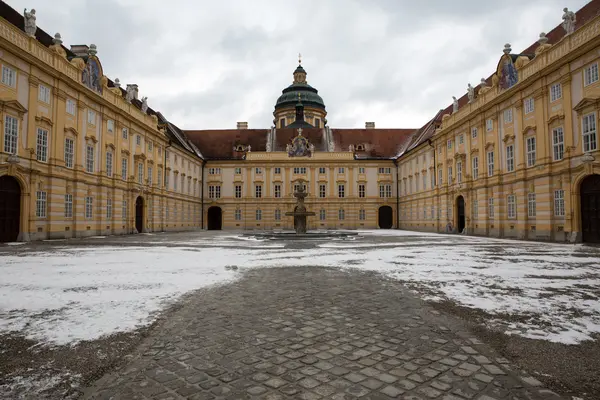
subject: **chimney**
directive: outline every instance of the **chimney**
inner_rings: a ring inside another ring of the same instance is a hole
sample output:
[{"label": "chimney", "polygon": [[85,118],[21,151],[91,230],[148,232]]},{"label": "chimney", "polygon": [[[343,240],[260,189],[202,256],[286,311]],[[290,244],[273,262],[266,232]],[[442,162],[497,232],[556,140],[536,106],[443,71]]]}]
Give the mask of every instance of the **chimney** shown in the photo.
[{"label": "chimney", "polygon": [[237,129],[248,129],[248,122],[237,122]]},{"label": "chimney", "polygon": [[375,129],[375,122],[365,122],[365,128],[368,129]]},{"label": "chimney", "polygon": [[72,45],[70,46],[70,50],[78,57],[87,57],[89,52],[89,46],[84,44],[82,45]]}]

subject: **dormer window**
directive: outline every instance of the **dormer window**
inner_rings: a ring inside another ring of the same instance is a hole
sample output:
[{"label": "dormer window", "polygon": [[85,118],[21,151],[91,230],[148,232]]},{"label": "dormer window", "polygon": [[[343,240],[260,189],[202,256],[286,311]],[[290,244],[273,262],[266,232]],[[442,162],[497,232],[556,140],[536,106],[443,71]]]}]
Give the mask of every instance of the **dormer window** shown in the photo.
[{"label": "dormer window", "polygon": [[245,150],[245,146],[244,146],[240,144],[241,145],[236,145],[234,149],[237,152],[244,152]]},{"label": "dormer window", "polygon": [[357,150],[355,151],[365,151],[365,147],[364,144],[358,144],[355,149]]}]

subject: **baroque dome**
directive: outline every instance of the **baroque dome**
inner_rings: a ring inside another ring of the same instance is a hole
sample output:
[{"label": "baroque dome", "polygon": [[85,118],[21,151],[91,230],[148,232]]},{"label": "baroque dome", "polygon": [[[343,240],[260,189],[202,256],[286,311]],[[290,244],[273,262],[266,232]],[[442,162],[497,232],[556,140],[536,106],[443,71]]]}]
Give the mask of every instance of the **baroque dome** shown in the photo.
[{"label": "baroque dome", "polygon": [[275,107],[275,111],[284,108],[294,108],[299,99],[301,100],[303,105],[306,106],[313,107],[325,110],[325,105],[323,99],[318,94],[318,90],[309,85],[306,81],[306,73],[303,67],[299,65],[294,72],[294,82],[282,91],[282,95],[278,97]]}]

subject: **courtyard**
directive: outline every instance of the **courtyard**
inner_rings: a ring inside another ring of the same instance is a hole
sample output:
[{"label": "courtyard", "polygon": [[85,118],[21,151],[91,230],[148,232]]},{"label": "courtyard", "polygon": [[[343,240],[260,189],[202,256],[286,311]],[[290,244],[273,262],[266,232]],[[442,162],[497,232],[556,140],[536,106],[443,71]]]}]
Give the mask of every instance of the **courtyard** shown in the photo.
[{"label": "courtyard", "polygon": [[600,248],[402,231],[359,231],[360,235],[342,240],[270,241],[235,232],[152,233],[139,235],[5,244],[0,249],[0,398],[142,398],[146,399],[193,398],[311,398],[504,399],[599,398],[600,344]]}]

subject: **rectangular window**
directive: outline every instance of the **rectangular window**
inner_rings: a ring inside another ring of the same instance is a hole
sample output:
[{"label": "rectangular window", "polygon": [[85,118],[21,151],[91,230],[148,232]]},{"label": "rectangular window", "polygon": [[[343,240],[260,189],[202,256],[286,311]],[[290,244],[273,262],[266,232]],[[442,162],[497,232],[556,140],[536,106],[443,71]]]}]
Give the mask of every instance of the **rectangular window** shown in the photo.
[{"label": "rectangular window", "polygon": [[380,198],[384,198],[385,196],[385,185],[381,184],[379,186],[379,194]]},{"label": "rectangular window", "polygon": [[173,184],[174,188],[174,189],[172,190],[177,191],[178,187],[178,182],[177,177],[178,176],[174,175],[174,180],[173,178],[174,186]]},{"label": "rectangular window", "polygon": [[241,221],[242,217],[242,214],[240,209],[236,209],[234,213],[234,217],[236,221]]},{"label": "rectangular window", "polygon": [[221,169],[219,168],[209,168],[209,175],[220,175],[221,173]]},{"label": "rectangular window", "polygon": [[13,88],[16,87],[16,71],[13,69],[5,65],[3,65],[2,70],[2,83]]},{"label": "rectangular window", "polygon": [[276,221],[280,221],[281,219],[281,211],[280,209],[276,209],[274,213],[274,218]]},{"label": "rectangular window", "polygon": [[293,173],[296,174],[306,174],[306,167],[294,167],[293,169]]},{"label": "rectangular window", "polygon": [[534,98],[530,97],[532,98],[525,99],[524,104],[524,110],[525,114],[529,114],[533,112],[534,111],[534,107],[535,101],[534,103]]},{"label": "rectangular window", "polygon": [[[124,139],[128,139],[128,128],[122,128],[122,138]],[[168,152],[167,154],[167,161],[168,159]]]},{"label": "rectangular window", "polygon": [[242,196],[242,186],[240,185],[235,185],[235,198],[241,198]]},{"label": "rectangular window", "polygon": [[139,146],[141,145],[141,135],[137,134],[139,135],[136,135],[136,145]]},{"label": "rectangular window", "polygon": [[88,110],[88,124],[93,125],[95,125],[96,121],[96,115],[95,111],[91,110]]},{"label": "rectangular window", "polygon": [[464,135],[459,135],[458,140],[459,144],[464,144]]},{"label": "rectangular window", "polygon": [[491,196],[488,200],[488,215],[489,219],[493,219],[494,217],[494,198],[492,197]]},{"label": "rectangular window", "polygon": [[493,120],[491,119],[487,119],[486,122],[486,131],[488,132],[492,131],[494,127]]},{"label": "rectangular window", "polygon": [[478,157],[476,156],[472,158],[472,179],[474,180],[478,179]]},{"label": "rectangular window", "polygon": [[281,174],[281,168],[279,167],[275,167],[274,170],[274,174],[279,175]]},{"label": "rectangular window", "polygon": [[359,220],[363,221],[366,220],[366,211],[364,209],[360,209],[359,212]]},{"label": "rectangular window", "polygon": [[37,130],[37,142],[36,144],[37,160],[43,162],[47,162],[48,140],[48,131],[39,127]]},{"label": "rectangular window", "polygon": [[366,193],[365,188],[366,190],[365,184],[359,184],[358,186],[358,190],[359,198],[365,198]]},{"label": "rectangular window", "polygon": [[106,172],[108,177],[112,177],[113,171],[113,153],[109,151],[109,152],[106,153]]},{"label": "rectangular window", "polygon": [[209,185],[208,190],[209,188],[209,198],[212,199],[220,199],[221,197],[221,186],[219,185]]},{"label": "rectangular window", "polygon": [[562,86],[559,82],[555,84],[551,85],[550,94],[551,98],[551,102],[557,101],[558,99],[562,98]]},{"label": "rectangular window", "polygon": [[447,140],[447,149],[450,150],[452,149],[452,140],[450,139],[451,140]]},{"label": "rectangular window", "polygon": [[340,198],[344,198],[345,196],[345,185],[343,184],[338,184],[338,197]]},{"label": "rectangular window", "polygon": [[65,209],[64,214],[65,218],[72,218],[73,214],[73,198],[72,194],[65,194]]},{"label": "rectangular window", "polygon": [[391,168],[389,167],[382,167],[378,168],[378,173],[381,174],[390,174],[391,172]]},{"label": "rectangular window", "polygon": [[[241,169],[240,167],[236,167],[234,171],[234,172],[236,175],[240,175],[241,173]],[[277,171],[277,168],[276,169]]]},{"label": "rectangular window", "polygon": [[72,99],[67,99],[66,102],[66,112],[71,115],[75,116],[76,112],[76,102]]},{"label": "rectangular window", "polygon": [[478,218],[478,202],[476,199],[474,202],[473,200],[472,210],[473,218],[476,219]]},{"label": "rectangular window", "polygon": [[108,121],[107,119],[107,131],[111,133],[114,132],[114,121],[109,119]]},{"label": "rectangular window", "polygon": [[170,172],[168,170],[165,174],[165,189],[169,190],[169,177]]},{"label": "rectangular window", "polygon": [[122,158],[122,169],[121,173],[122,175],[122,180],[127,180],[128,166],[128,162],[127,158]]},{"label": "rectangular window", "polygon": [[509,219],[515,219],[516,217],[516,199],[515,195],[509,195],[507,198],[507,214]]},{"label": "rectangular window", "polygon": [[85,199],[85,219],[92,219],[93,215],[93,198],[90,196],[86,196]]},{"label": "rectangular window", "polygon": [[319,187],[319,197],[321,198],[325,198],[326,196],[326,184],[320,184]]},{"label": "rectangular window", "polygon": [[275,184],[274,187],[274,197],[277,198],[281,198],[281,185],[279,184]]},{"label": "rectangular window", "polygon": [[255,185],[255,197],[257,198],[261,198],[262,196],[262,185]]},{"label": "rectangular window", "polygon": [[427,172],[424,172],[422,175],[423,186],[423,190],[426,190],[427,178]]},{"label": "rectangular window", "polygon": [[256,220],[258,221],[262,220],[262,210],[258,209],[256,211]]},{"label": "rectangular window", "polygon": [[527,157],[527,166],[530,167],[535,165],[536,161],[536,138],[534,137],[529,137],[526,139]]},{"label": "rectangular window", "polygon": [[138,163],[138,169],[137,173],[138,177],[138,183],[143,185],[144,173],[143,163],[139,162],[141,163]]},{"label": "rectangular window", "polygon": [[339,209],[338,212],[338,219],[341,220],[345,220],[345,210],[343,209]]},{"label": "rectangular window", "polygon": [[535,217],[536,215],[536,194],[534,193],[529,193],[528,196],[528,217]]},{"label": "rectangular window", "polygon": [[319,213],[319,220],[322,221],[326,220],[326,211],[323,209],[321,209]]},{"label": "rectangular window", "polygon": [[433,220],[435,217],[435,207],[433,206],[431,206],[430,214],[430,218]]},{"label": "rectangular window", "polygon": [[7,115],[5,116],[4,137],[4,152],[13,155],[17,154],[18,134],[18,122],[17,118]]},{"label": "rectangular window", "polygon": [[599,79],[598,63],[594,63],[587,67],[584,71],[584,86],[587,86],[592,84],[598,81]]},{"label": "rectangular window", "polygon": [[494,155],[493,151],[491,151],[487,153],[487,161],[488,177],[489,177],[493,176],[494,166]]},{"label": "rectangular window", "polygon": [[344,174],[345,172],[345,168],[343,167],[339,167],[338,169],[338,173],[340,174]]},{"label": "rectangular window", "polygon": [[[127,200],[123,200],[122,203],[122,219],[123,221],[127,221],[128,208],[127,204]],[[167,208],[167,219],[168,217],[168,206]]]},{"label": "rectangular window", "polygon": [[447,170],[448,182],[450,184],[452,183],[453,179],[453,170],[452,166],[448,166]]},{"label": "rectangular window", "polygon": [[385,187],[385,197],[387,198],[391,198],[392,196],[392,185],[390,184],[386,184]]},{"label": "rectangular window", "polygon": [[37,191],[36,194],[36,217],[41,218],[45,218],[47,214],[46,215],[47,205],[47,192],[43,191]]},{"label": "rectangular window", "polygon": [[359,174],[365,174],[365,168],[363,167],[359,167],[358,170]]},{"label": "rectangular window", "polygon": [[504,110],[503,116],[504,118],[504,122],[505,124],[514,122],[513,121],[513,115],[512,108]]},{"label": "rectangular window", "polygon": [[112,200],[111,198],[107,198],[106,215],[108,220],[110,221],[112,218]]},{"label": "rectangular window", "polygon": [[507,171],[510,172],[514,171],[514,145],[510,145],[506,147],[506,155]]},{"label": "rectangular window", "polygon": [[262,168],[258,167],[256,168],[255,169],[255,174],[259,175],[262,174]]},{"label": "rectangular window", "polygon": [[280,121],[280,128],[285,128],[286,124],[285,125],[285,121],[286,123],[285,118],[281,118]]},{"label": "rectangular window", "polygon": [[473,139],[477,138],[478,132],[477,127],[476,129],[475,127],[471,129],[471,135]]},{"label": "rectangular window", "polygon": [[587,115],[583,117],[582,122],[583,148],[583,152],[588,152],[593,151],[597,149],[596,122],[596,114],[592,113]]},{"label": "rectangular window", "polygon": [[555,190],[554,193],[554,212],[555,216],[565,216],[564,192],[564,190],[560,189],[562,190]]},{"label": "rectangular window", "polygon": [[[153,171],[153,170],[152,166],[148,166],[147,172],[148,178],[148,185],[152,185]],[[188,194],[190,193],[189,186],[188,184]],[[190,183],[190,181],[187,182]]]},{"label": "rectangular window", "polygon": [[443,151],[441,144],[439,147],[438,145],[438,154],[439,154],[441,155]]},{"label": "rectangular window", "polygon": [[553,155],[554,161],[558,161],[563,159],[564,155],[564,136],[562,127],[552,129],[553,151]]},{"label": "rectangular window", "polygon": [[[157,186],[160,187],[162,186],[163,182],[163,173],[162,168],[158,168],[157,171]],[[196,190],[196,187],[194,187],[194,190]],[[196,195],[195,191],[194,194],[195,195]]]},{"label": "rectangular window", "polygon": [[326,173],[326,169],[324,167],[320,167],[319,170],[319,174],[324,174]]},{"label": "rectangular window", "polygon": [[432,189],[436,188],[435,187],[435,175],[432,170],[430,176],[431,181],[430,184]]},{"label": "rectangular window", "polygon": [[456,166],[457,166],[457,181],[458,183],[462,183],[462,163],[463,162],[459,161]]},{"label": "rectangular window", "polygon": [[443,181],[443,172],[441,168],[439,169],[438,170],[438,185],[442,185]]},{"label": "rectangular window", "polygon": [[92,145],[87,145],[86,148],[86,170],[89,174],[94,172],[94,146]]},{"label": "rectangular window", "polygon": [[39,84],[38,96],[38,100],[45,103],[49,104],[50,102],[50,88],[44,85]]},{"label": "rectangular window", "polygon": [[320,128],[320,119],[316,118],[315,119],[315,128]]},{"label": "rectangular window", "polygon": [[[153,142],[151,141],[149,141],[147,145],[149,153],[150,152],[154,151],[153,150]],[[189,167],[188,165],[188,169],[189,171]]]}]

